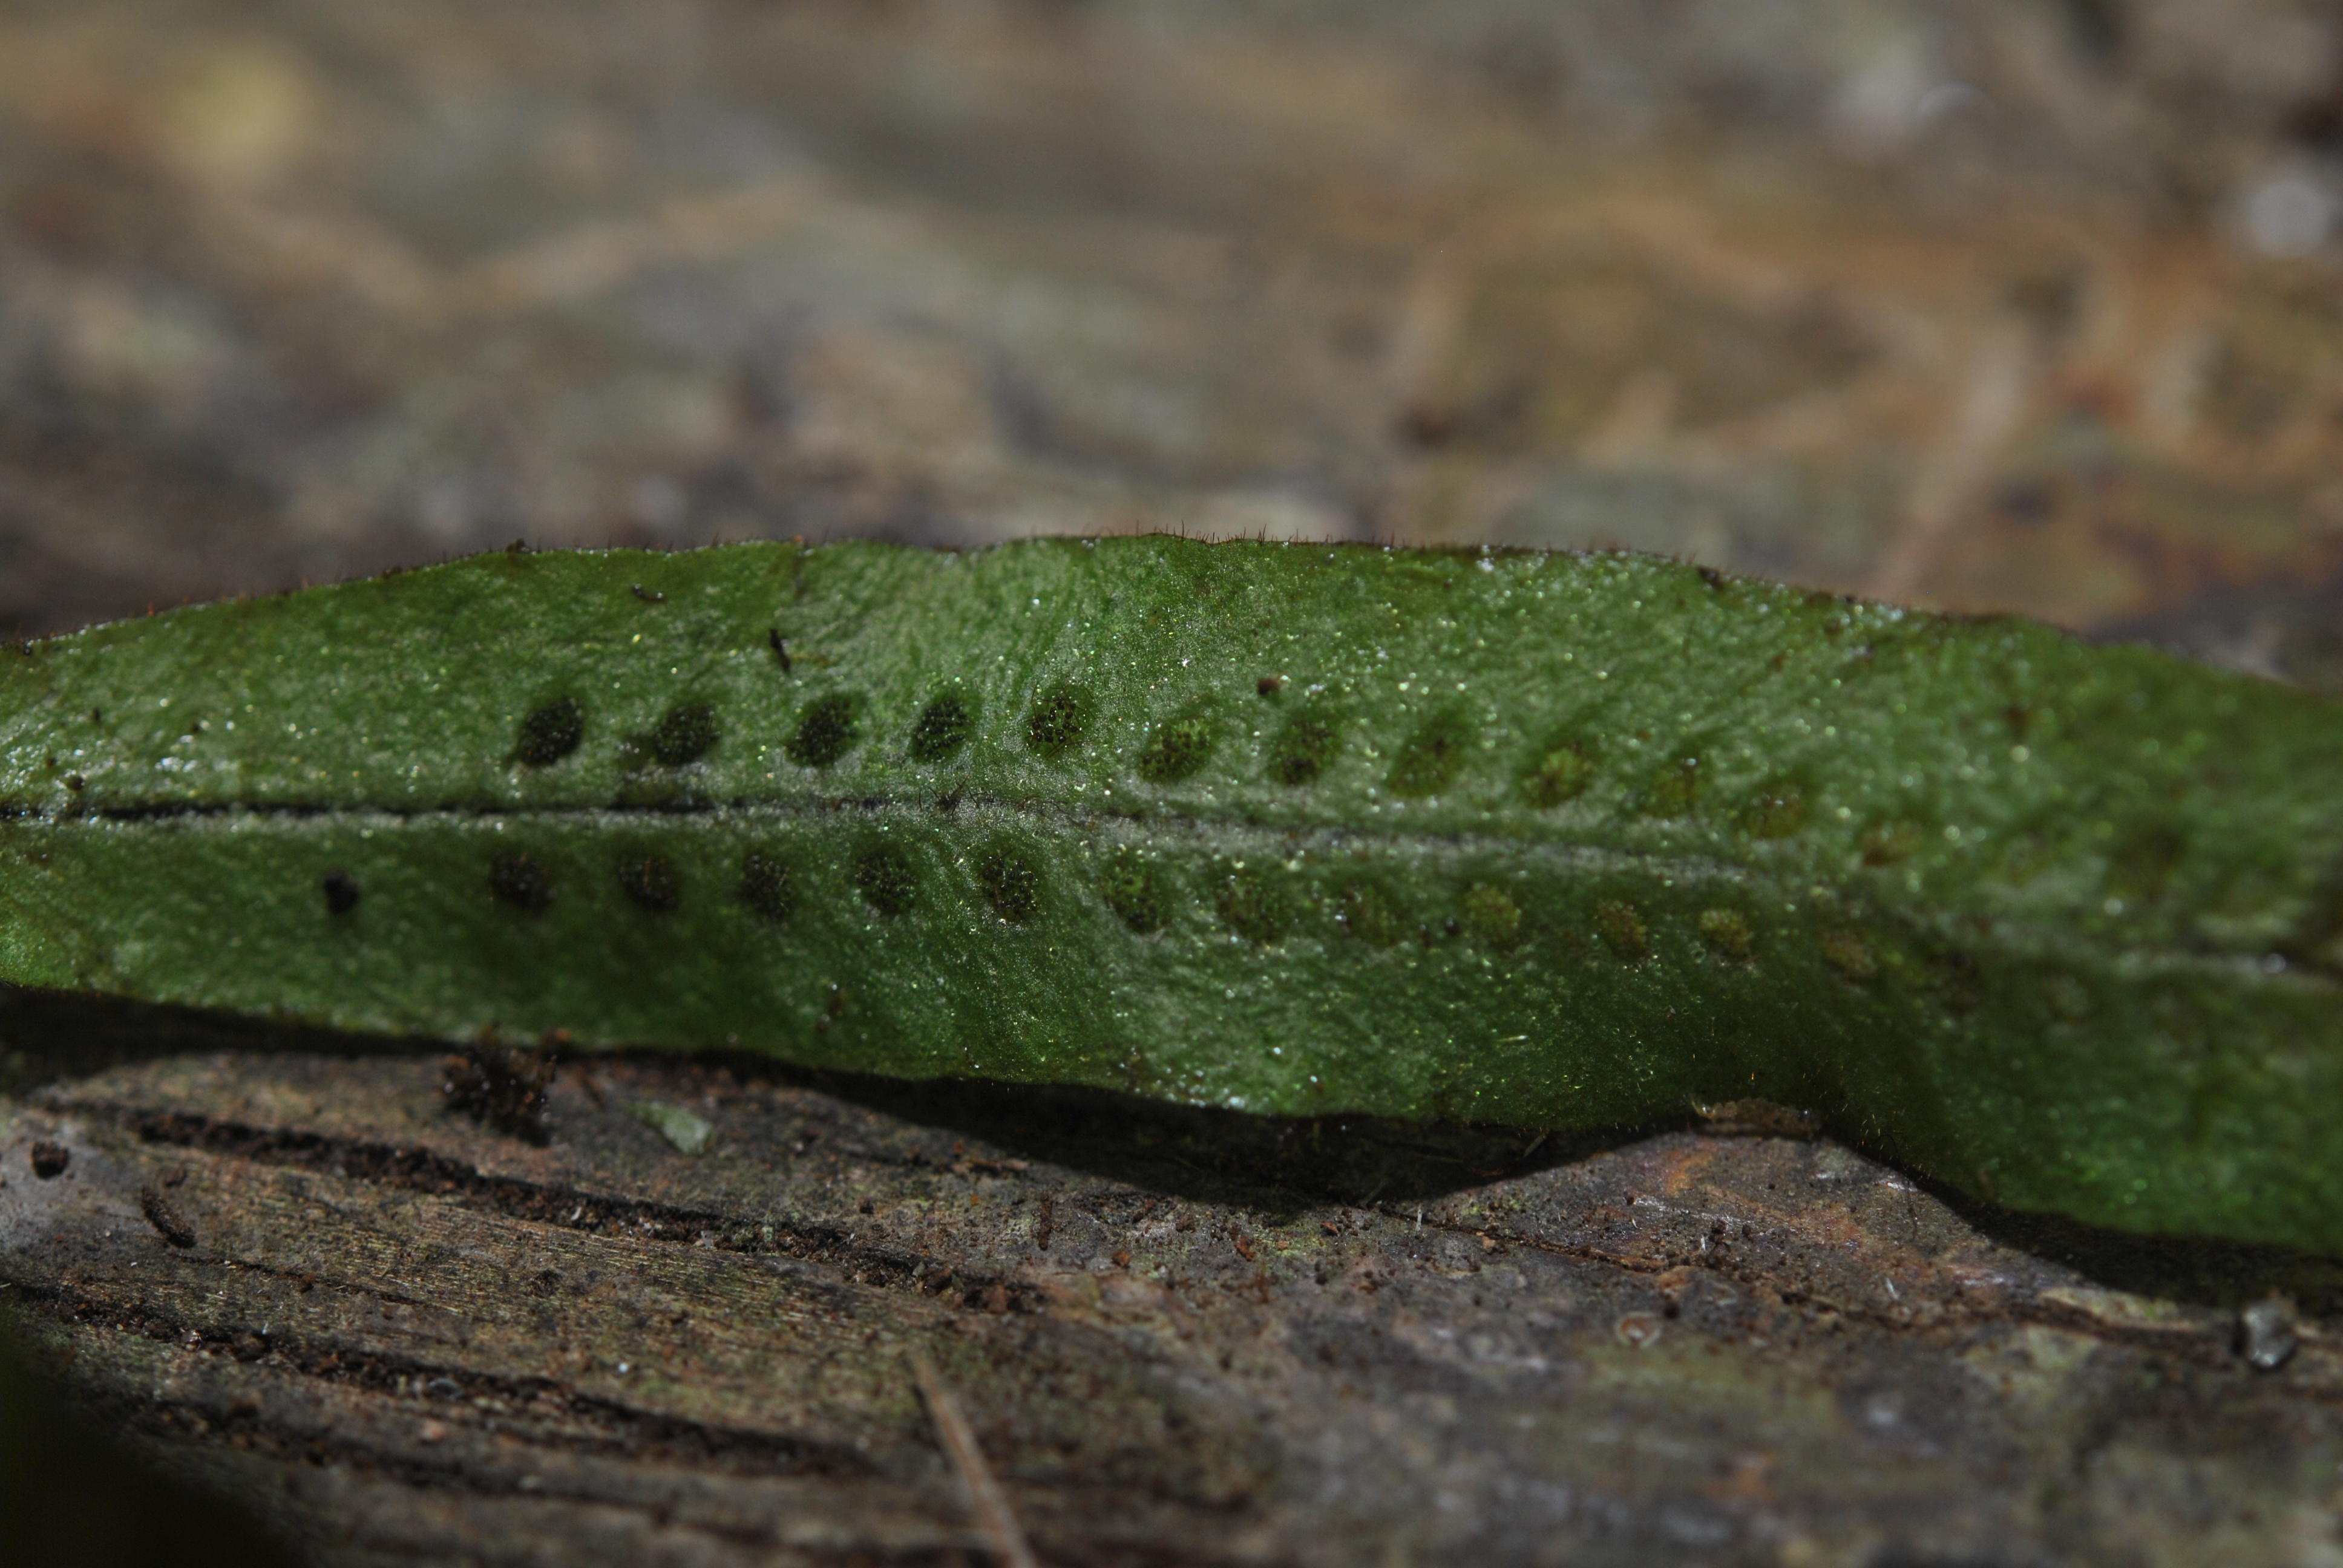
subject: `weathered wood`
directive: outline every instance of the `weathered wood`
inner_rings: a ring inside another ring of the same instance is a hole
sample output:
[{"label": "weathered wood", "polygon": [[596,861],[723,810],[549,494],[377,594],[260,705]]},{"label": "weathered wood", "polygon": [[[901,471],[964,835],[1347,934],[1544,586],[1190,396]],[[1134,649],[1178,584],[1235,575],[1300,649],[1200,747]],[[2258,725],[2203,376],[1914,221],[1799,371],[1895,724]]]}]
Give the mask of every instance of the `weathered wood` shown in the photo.
[{"label": "weathered wood", "polygon": [[[0,1121],[0,1271],[40,1355],[151,1455],[256,1509],[325,1561],[940,1562],[986,1548],[921,1405],[907,1357],[922,1351],[943,1371],[1044,1563],[2137,1561],[2321,1541],[2343,1437],[2343,1345],[2307,1321],[2282,1366],[2258,1372],[2237,1352],[2238,1305],[2280,1287],[2321,1306],[2333,1273],[2311,1262],[2030,1229],[2026,1251],[1835,1143],[1666,1131],[1615,1147],[1563,1151],[1453,1131],[1274,1123],[1081,1096],[794,1081],[733,1062],[573,1062],[553,1088],[549,1141],[537,1146],[448,1110],[435,1057],[217,1052],[166,1056],[31,1092]],[[687,1158],[632,1112],[647,1102],[685,1107],[715,1130],[704,1153]],[[2096,1273],[2157,1290],[2131,1295],[2047,1259],[2089,1248]],[[71,1151],[63,1175],[32,1174],[36,1139]],[[194,1239],[181,1247],[145,1211],[158,1195]]]}]

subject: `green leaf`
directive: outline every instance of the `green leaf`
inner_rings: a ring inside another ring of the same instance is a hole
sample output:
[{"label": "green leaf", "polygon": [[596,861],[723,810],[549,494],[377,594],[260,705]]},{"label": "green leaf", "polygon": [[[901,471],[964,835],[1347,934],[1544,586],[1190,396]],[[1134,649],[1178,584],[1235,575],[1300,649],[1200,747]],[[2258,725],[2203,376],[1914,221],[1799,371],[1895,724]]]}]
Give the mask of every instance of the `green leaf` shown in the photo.
[{"label": "green leaf", "polygon": [[162,615],[0,653],[0,979],[435,1040],[566,1030],[580,1047],[735,1048],[876,1073],[1090,1084],[1286,1116],[1363,1113],[1564,1128],[1642,1124],[1695,1104],[1773,1101],[1977,1197],[2119,1227],[2343,1249],[2343,710],[2323,699],[2013,620],[1962,621],[1753,583],[1654,559],[1138,539],[1038,541],[957,555],[858,544],[740,546],[689,554],[500,554],[380,579]]}]

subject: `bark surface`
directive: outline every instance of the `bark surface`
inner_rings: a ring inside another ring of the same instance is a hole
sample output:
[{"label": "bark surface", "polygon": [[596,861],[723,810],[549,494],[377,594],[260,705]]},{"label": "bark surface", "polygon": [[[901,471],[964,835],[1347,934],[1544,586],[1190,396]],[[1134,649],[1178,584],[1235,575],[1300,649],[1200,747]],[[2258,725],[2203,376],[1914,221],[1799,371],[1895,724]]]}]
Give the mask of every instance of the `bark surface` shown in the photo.
[{"label": "bark surface", "polygon": [[1457,1130],[1254,1121],[1102,1097],[789,1078],[729,1062],[591,1060],[561,1068],[540,1143],[467,1114],[437,1058],[222,1049],[174,1018],[58,1009],[17,996],[11,1035],[116,1050],[118,1066],[28,1092],[0,1117],[0,1275],[37,1360],[163,1471],[242,1503],[320,1562],[950,1563],[992,1553],[919,1392],[915,1358],[930,1357],[1042,1563],[2143,1562],[2322,1550],[2342,1438],[2343,1345],[2272,1292],[2322,1307],[2332,1270],[2270,1254],[2169,1247],[1957,1212],[1904,1177],[1758,1106],[1743,1124],[1564,1148]]}]

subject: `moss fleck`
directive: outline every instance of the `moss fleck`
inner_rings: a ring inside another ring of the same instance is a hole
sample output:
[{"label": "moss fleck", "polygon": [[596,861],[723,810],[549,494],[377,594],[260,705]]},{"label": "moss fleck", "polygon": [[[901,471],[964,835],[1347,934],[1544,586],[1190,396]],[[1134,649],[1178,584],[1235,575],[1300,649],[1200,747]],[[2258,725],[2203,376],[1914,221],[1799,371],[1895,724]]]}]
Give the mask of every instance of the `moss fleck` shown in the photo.
[{"label": "moss fleck", "polygon": [[1698,757],[1685,756],[1654,776],[1646,787],[1639,808],[1644,815],[1665,819],[1681,817],[1691,812],[1697,801],[1701,787],[1700,764]]},{"label": "moss fleck", "polygon": [[1738,910],[1713,906],[1703,910],[1697,918],[1697,928],[1710,949],[1719,956],[1735,960],[1745,960],[1751,957],[1755,944],[1755,931],[1748,919]]},{"label": "moss fleck", "polygon": [[1171,719],[1155,729],[1139,754],[1134,769],[1143,780],[1156,784],[1176,782],[1194,775],[1211,757],[1219,740],[1219,728],[1208,714],[1193,713]]},{"label": "moss fleck", "polygon": [[499,851],[490,858],[488,882],[490,892],[497,900],[529,914],[542,913],[552,902],[552,883],[549,870],[543,863],[527,853],[516,851]]},{"label": "moss fleck", "polygon": [[1556,807],[1581,795],[1592,781],[1596,770],[1582,742],[1571,742],[1555,745],[1540,756],[1523,779],[1523,794],[1533,807],[1543,809]]},{"label": "moss fleck", "polygon": [[638,906],[652,913],[670,913],[679,906],[681,889],[680,878],[673,863],[662,856],[629,856],[620,860],[617,869],[618,879],[624,892]]},{"label": "moss fleck", "polygon": [[1387,786],[1393,795],[1416,799],[1436,794],[1454,781],[1465,762],[1469,741],[1469,728],[1463,715],[1451,710],[1426,722],[1401,746],[1388,775]]},{"label": "moss fleck", "polygon": [[1509,891],[1491,884],[1482,883],[1470,887],[1463,897],[1463,925],[1474,940],[1489,947],[1506,950],[1517,945],[1522,939],[1523,913]]},{"label": "moss fleck", "polygon": [[2109,859],[2108,891],[2131,905],[2149,905],[2163,895],[2186,849],[2186,842],[2175,829],[2166,825],[2154,825],[2131,833]]},{"label": "moss fleck", "polygon": [[531,767],[547,767],[575,752],[583,736],[583,709],[574,698],[563,697],[530,711],[521,721],[517,754],[520,761]]},{"label": "moss fleck", "polygon": [[1334,760],[1339,746],[1339,733],[1333,722],[1325,715],[1304,712],[1289,719],[1282,728],[1272,745],[1268,776],[1282,785],[1293,789],[1314,782]]},{"label": "moss fleck", "polygon": [[1272,945],[1284,935],[1292,913],[1280,888],[1259,869],[1240,869],[1232,873],[1222,885],[1215,905],[1222,919],[1232,930],[1247,940],[1262,945]]},{"label": "moss fleck", "polygon": [[1110,909],[1131,930],[1141,935],[1158,931],[1170,922],[1174,895],[1166,873],[1147,860],[1139,851],[1124,849],[1113,855],[1101,879],[1101,890]]},{"label": "moss fleck", "polygon": [[795,910],[796,901],[789,866],[779,859],[758,851],[749,851],[742,859],[741,899],[754,913],[766,920],[777,922],[787,920]]},{"label": "moss fleck", "polygon": [[1879,974],[1878,960],[1868,941],[1861,932],[1851,928],[1837,928],[1824,931],[1818,940],[1823,959],[1845,978],[1855,981],[1869,980]]},{"label": "moss fleck", "polygon": [[628,1107],[629,1112],[665,1139],[679,1153],[694,1157],[706,1150],[714,1130],[710,1123],[684,1107],[662,1101],[640,1101]]},{"label": "moss fleck", "polygon": [[1013,847],[1003,845],[991,847],[980,857],[977,868],[978,883],[989,905],[1000,918],[1011,923],[1023,923],[1040,910],[1041,876],[1031,859]]},{"label": "moss fleck", "polygon": [[1093,701],[1086,689],[1071,682],[1061,682],[1041,694],[1030,710],[1027,722],[1028,744],[1034,752],[1047,759],[1055,760],[1071,753],[1083,742],[1091,723]]},{"label": "moss fleck", "polygon": [[1932,955],[1927,971],[1931,987],[1947,1012],[1957,1019],[1975,1014],[1985,1000],[1984,978],[1973,956],[1964,950],[1950,948]]},{"label": "moss fleck", "polygon": [[869,847],[857,857],[853,869],[853,880],[873,910],[883,917],[894,920],[910,911],[917,891],[916,875],[909,859],[901,849],[888,843]]},{"label": "moss fleck", "polygon": [[850,749],[858,739],[859,728],[856,699],[849,694],[834,693],[815,699],[802,709],[796,729],[782,748],[790,762],[804,768],[819,769],[832,766]]},{"label": "moss fleck", "polygon": [[1616,957],[1629,964],[1639,963],[1649,956],[1651,950],[1649,931],[1644,917],[1634,905],[1624,900],[1607,900],[1597,905],[1594,912],[1594,924],[1600,936]]},{"label": "moss fleck", "polygon": [[974,715],[967,702],[959,695],[947,693],[931,700],[915,721],[906,750],[913,761],[930,765],[947,760],[960,750],[974,731]]},{"label": "moss fleck", "polygon": [[1915,822],[1898,819],[1875,823],[1863,833],[1859,844],[1863,864],[1875,869],[1897,863],[1906,859],[1917,850],[1924,839],[1924,830]]},{"label": "moss fleck", "polygon": [[702,704],[676,706],[664,716],[652,736],[651,745],[654,755],[662,766],[679,767],[697,760],[714,748],[721,735],[714,708]]}]

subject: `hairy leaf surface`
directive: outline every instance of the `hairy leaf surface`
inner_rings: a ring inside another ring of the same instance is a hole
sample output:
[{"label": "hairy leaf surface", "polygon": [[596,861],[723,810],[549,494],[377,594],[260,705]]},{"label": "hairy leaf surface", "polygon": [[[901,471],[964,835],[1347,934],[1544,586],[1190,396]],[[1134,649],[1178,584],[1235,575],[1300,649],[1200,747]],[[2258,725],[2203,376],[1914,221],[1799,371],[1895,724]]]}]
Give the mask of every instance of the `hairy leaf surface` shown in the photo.
[{"label": "hairy leaf surface", "polygon": [[2343,1249],[2343,709],[2312,696],[2013,620],[1966,621],[1817,596],[1634,556],[1439,553],[1154,538],[1037,541],[956,555],[870,545],[744,545],[681,555],[519,553],[110,626],[0,654],[0,980],[432,1038],[566,1029],[580,1045],[729,1046],[889,1074],[1077,1082],[1282,1115],[1365,1113],[1561,1128],[1637,1123],[1716,1101],[1790,1104],[1959,1190],[2103,1225]]}]

